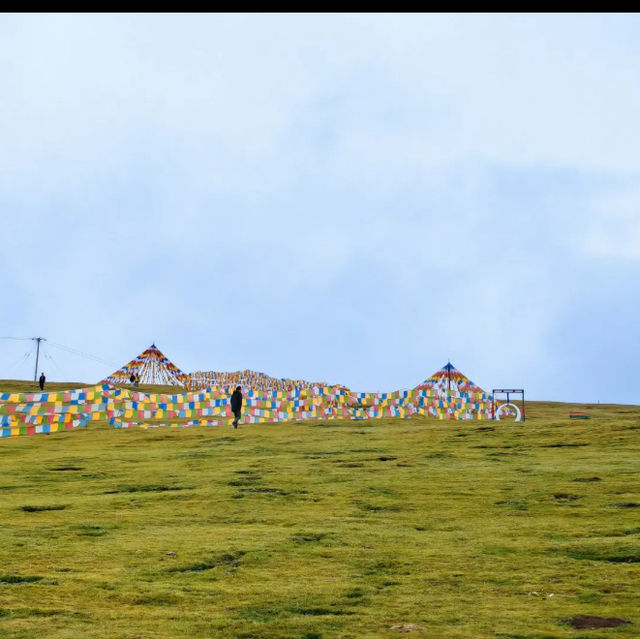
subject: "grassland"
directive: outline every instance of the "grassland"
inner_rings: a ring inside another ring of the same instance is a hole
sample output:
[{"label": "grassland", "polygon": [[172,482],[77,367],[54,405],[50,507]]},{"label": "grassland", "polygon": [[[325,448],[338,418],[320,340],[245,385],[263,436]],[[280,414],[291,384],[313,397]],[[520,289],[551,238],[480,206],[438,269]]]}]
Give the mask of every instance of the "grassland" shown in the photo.
[{"label": "grassland", "polygon": [[[0,637],[158,639],[201,637],[318,639],[404,636],[452,639],[595,639],[640,637],[640,479],[640,407],[531,403],[526,422],[451,422],[425,419],[292,423],[225,428],[115,430],[98,423],[77,431],[1,440]],[[622,618],[631,624],[595,630],[574,630],[567,620],[578,615]],[[586,410],[591,420],[568,420],[568,410]]]}]

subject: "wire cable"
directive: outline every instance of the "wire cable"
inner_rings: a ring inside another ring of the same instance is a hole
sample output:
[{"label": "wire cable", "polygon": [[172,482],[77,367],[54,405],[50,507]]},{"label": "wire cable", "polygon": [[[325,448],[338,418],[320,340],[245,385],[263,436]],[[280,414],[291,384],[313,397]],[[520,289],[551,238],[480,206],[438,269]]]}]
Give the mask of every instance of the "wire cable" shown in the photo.
[{"label": "wire cable", "polygon": [[0,339],[9,340],[17,340],[21,341],[32,340],[39,340],[59,349],[83,358],[101,363],[117,369],[121,366],[120,365],[91,354],[81,351],[77,349],[42,338],[21,337],[5,336],[0,336]]},{"label": "wire cable", "polygon": [[65,377],[54,359],[50,353],[46,352],[43,353],[45,359],[47,359],[52,362],[52,363],[59,374],[60,375],[60,379],[65,379]]},{"label": "wire cable", "polygon": [[97,361],[97,362],[118,368],[119,365],[94,355],[89,354],[67,346],[48,340],[47,344],[55,347],[59,349],[89,360]]},{"label": "wire cable", "polygon": [[14,362],[8,369],[7,374],[13,373],[14,370],[19,366],[26,362],[29,357],[30,357],[32,353],[30,352],[26,352],[26,353],[15,361]]}]

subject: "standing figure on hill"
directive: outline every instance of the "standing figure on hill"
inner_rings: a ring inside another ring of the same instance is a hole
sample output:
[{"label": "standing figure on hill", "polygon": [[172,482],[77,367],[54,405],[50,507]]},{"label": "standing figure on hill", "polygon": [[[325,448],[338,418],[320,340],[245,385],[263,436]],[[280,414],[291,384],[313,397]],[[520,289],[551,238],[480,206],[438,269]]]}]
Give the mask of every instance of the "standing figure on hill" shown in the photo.
[{"label": "standing figure on hill", "polygon": [[44,389],[46,378],[43,372],[41,372],[41,374],[39,378],[39,386],[41,391],[45,390]]},{"label": "standing figure on hill", "polygon": [[238,423],[241,417],[242,402],[243,398],[241,391],[241,387],[237,386],[233,393],[232,393],[230,402],[231,404],[231,409],[234,415],[234,419],[232,423],[233,428],[238,429]]},{"label": "standing figure on hill", "polygon": [[135,385],[136,378],[134,373],[132,372],[129,378],[130,383],[131,385]]},{"label": "standing figure on hill", "polygon": [[134,384],[136,387],[139,387],[140,381],[140,377],[138,373],[135,373],[135,377]]}]

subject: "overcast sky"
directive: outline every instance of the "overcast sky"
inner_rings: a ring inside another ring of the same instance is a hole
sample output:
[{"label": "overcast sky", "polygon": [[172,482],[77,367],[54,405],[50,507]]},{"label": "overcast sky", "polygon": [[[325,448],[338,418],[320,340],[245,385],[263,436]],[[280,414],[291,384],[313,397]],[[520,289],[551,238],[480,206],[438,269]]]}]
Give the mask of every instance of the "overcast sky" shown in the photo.
[{"label": "overcast sky", "polygon": [[[483,388],[523,387],[531,399],[638,403],[640,226],[640,15],[383,15],[0,15],[0,275],[0,336],[43,337],[114,364],[87,359],[45,343],[41,368],[51,380],[96,382],[155,342],[183,371],[256,369],[275,376],[341,383],[361,392],[413,387],[449,360]],[[0,340],[0,378],[30,378],[34,363],[30,341]]]}]

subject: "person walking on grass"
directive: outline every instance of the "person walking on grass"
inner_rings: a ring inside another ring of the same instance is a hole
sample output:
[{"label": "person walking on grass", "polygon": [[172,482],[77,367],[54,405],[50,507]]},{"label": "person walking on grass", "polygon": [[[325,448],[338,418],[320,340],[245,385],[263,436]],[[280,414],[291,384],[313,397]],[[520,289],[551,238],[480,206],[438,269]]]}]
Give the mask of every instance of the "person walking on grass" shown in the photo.
[{"label": "person walking on grass", "polygon": [[39,386],[41,391],[45,390],[44,389],[46,378],[43,372],[41,372],[41,374],[39,378]]},{"label": "person walking on grass", "polygon": [[232,393],[230,401],[231,405],[231,409],[234,415],[234,419],[232,423],[232,427],[236,429],[238,428],[238,424],[241,417],[242,402],[243,398],[241,391],[241,386],[237,386],[233,393]]}]

